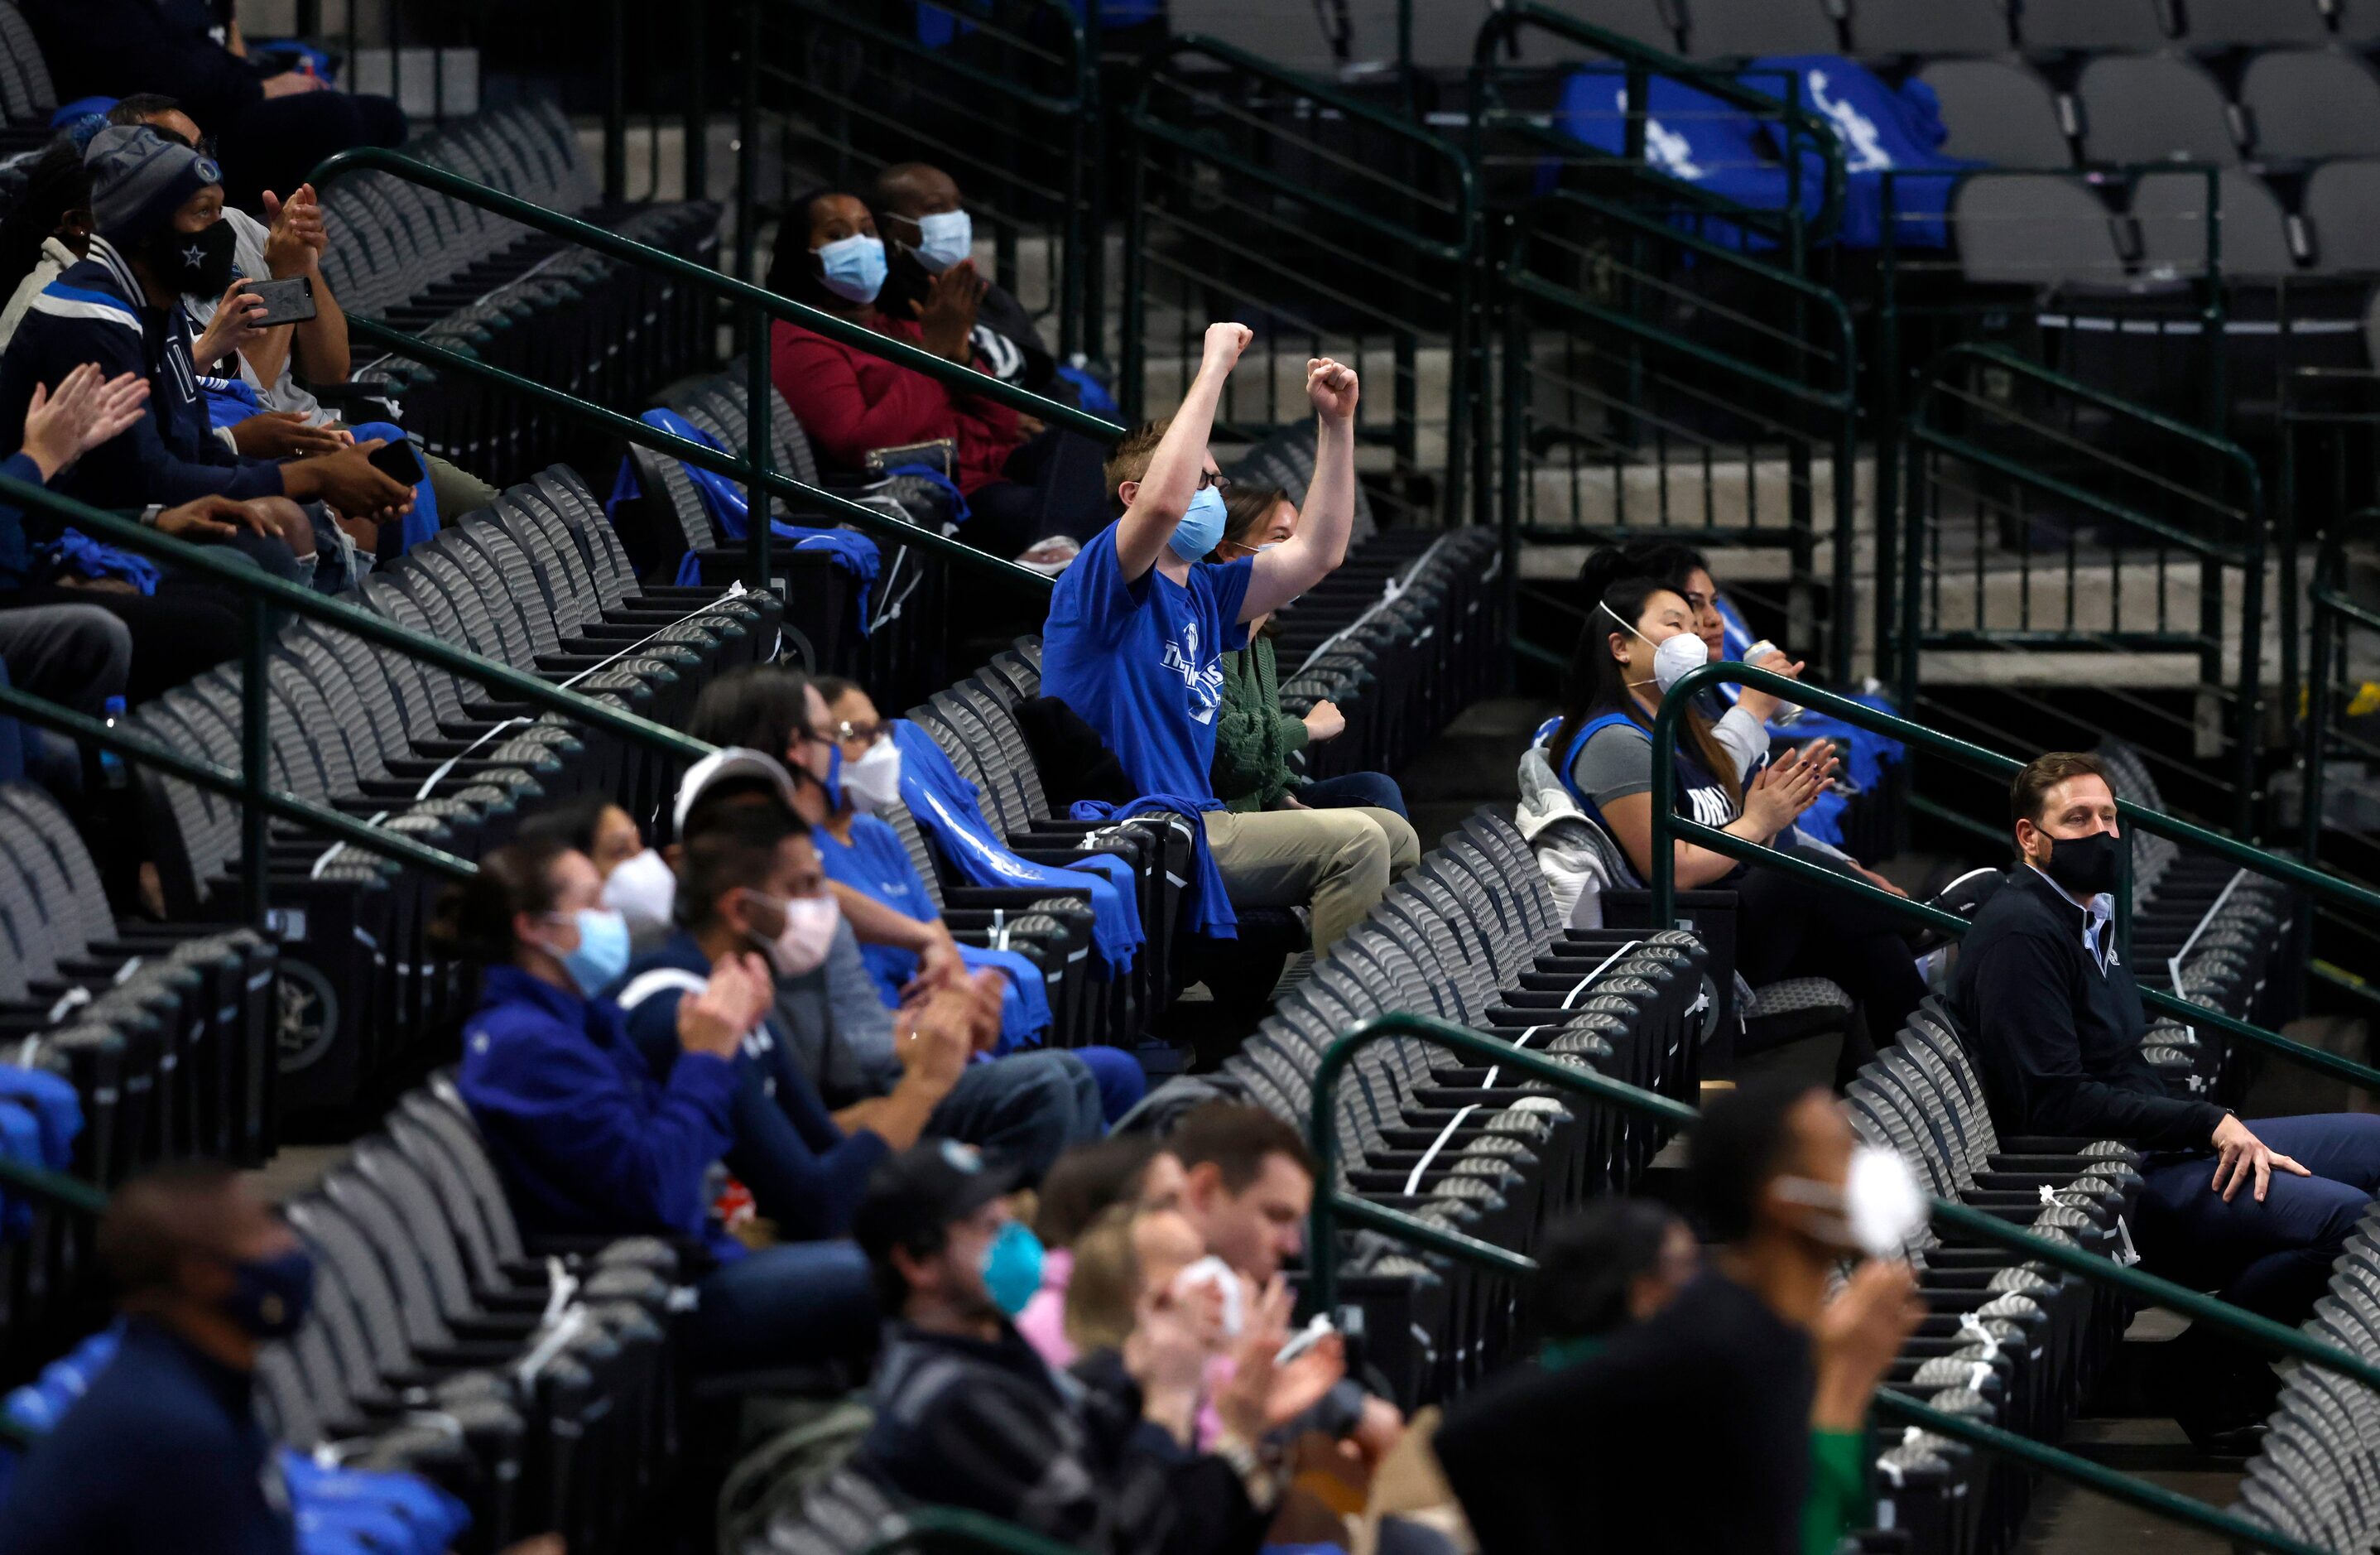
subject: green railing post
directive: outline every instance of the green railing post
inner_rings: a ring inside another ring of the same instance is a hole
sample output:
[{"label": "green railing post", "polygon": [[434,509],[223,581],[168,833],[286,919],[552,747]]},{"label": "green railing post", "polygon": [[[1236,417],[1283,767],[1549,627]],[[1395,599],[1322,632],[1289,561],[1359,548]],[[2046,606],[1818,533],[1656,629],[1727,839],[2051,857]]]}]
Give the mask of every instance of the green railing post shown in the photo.
[{"label": "green railing post", "polygon": [[756,306],[747,300],[741,310],[746,345],[747,436],[745,456],[751,474],[747,481],[747,587],[764,591],[770,589],[771,534],[770,480],[775,475],[771,407],[773,400],[771,377],[771,343],[768,327]]},{"label": "green railing post", "polygon": [[271,707],[268,680],[269,651],[273,634],[267,605],[260,596],[246,601],[242,684],[241,772],[242,907],[248,925],[261,935],[267,931],[269,917],[269,815],[263,801],[270,785]]}]

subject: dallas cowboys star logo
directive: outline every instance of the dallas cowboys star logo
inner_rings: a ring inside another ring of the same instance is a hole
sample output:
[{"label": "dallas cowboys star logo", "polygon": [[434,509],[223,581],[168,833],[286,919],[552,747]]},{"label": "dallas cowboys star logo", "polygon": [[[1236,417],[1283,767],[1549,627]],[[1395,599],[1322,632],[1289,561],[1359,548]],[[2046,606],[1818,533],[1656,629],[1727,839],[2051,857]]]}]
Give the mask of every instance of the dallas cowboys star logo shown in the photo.
[{"label": "dallas cowboys star logo", "polygon": [[182,256],[188,264],[194,268],[203,264],[207,257],[206,253],[200,245],[194,241],[182,250]]}]

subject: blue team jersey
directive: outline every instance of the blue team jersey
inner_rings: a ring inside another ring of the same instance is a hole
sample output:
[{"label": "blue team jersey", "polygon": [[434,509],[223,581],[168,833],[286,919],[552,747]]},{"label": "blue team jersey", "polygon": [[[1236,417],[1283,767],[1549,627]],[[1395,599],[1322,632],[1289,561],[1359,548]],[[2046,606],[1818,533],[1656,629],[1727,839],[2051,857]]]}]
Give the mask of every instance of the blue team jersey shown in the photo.
[{"label": "blue team jersey", "polygon": [[1115,549],[1116,526],[1111,525],[1087,545],[1058,580],[1044,632],[1042,690],[1072,707],[1113,751],[1140,794],[1210,800],[1216,716],[1224,692],[1220,654],[1245,647],[1247,633],[1239,617],[1253,573],[1253,560],[1192,566],[1186,586],[1165,577],[1155,564],[1137,580],[1124,580]]}]

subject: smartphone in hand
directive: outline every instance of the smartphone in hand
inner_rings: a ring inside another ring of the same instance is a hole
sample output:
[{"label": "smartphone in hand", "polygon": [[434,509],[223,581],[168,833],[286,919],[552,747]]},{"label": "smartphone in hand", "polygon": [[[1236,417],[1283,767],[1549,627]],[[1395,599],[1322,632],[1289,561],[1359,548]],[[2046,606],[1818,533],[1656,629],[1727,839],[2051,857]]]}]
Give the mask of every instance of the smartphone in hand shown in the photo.
[{"label": "smartphone in hand", "polygon": [[408,486],[416,485],[427,477],[426,467],[410,441],[390,441],[368,456],[369,461],[376,469]]},{"label": "smartphone in hand", "polygon": [[318,316],[311,277],[299,276],[283,280],[262,280],[243,283],[243,289],[258,298],[263,305],[262,314],[251,317],[251,322],[261,327],[311,321]]}]

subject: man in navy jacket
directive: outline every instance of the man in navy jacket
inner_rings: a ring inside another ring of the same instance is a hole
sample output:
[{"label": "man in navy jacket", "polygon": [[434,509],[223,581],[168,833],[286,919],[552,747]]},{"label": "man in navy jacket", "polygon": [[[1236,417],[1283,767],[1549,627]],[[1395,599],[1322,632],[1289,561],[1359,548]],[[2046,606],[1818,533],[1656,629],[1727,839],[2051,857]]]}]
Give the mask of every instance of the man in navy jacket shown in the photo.
[{"label": "man in navy jacket", "polygon": [[[35,298],[0,362],[0,435],[15,440],[37,383],[54,389],[73,367],[91,361],[108,377],[132,371],[150,383],[149,416],[85,456],[60,485],[65,493],[101,506],[140,509],[212,495],[324,502],[339,513],[394,518],[411,505],[411,489],[369,464],[374,442],[286,464],[240,457],[213,436],[197,377],[200,366],[211,367],[254,334],[247,321],[260,304],[231,298],[196,346],[180,302],[185,290],[221,296],[229,289],[233,230],[223,224],[220,174],[212,161],[143,127],[109,127],[94,138],[84,158],[92,178],[93,234],[86,255]],[[311,523],[293,508],[274,511],[274,520],[297,556],[311,554]]]}]

